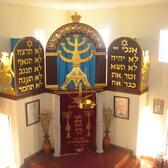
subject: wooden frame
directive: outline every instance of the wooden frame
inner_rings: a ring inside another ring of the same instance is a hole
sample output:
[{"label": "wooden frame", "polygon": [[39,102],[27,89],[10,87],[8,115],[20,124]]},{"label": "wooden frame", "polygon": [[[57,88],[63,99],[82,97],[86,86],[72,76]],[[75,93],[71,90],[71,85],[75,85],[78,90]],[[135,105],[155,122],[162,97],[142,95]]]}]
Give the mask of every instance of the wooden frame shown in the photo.
[{"label": "wooden frame", "polygon": [[36,100],[34,101],[28,102],[25,104],[26,114],[26,125],[29,126],[40,121],[40,100]]},{"label": "wooden frame", "polygon": [[158,99],[153,99],[153,113],[159,114],[163,114],[164,110],[164,100]]},{"label": "wooden frame", "polygon": [[114,96],[114,117],[125,119],[129,119],[129,98],[127,97]]}]

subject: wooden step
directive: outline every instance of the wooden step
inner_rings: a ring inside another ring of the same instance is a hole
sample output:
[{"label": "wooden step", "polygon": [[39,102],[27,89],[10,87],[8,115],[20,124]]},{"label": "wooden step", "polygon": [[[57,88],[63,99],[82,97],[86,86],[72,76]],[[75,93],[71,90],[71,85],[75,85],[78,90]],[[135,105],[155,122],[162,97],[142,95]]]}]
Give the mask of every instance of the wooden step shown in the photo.
[{"label": "wooden step", "polygon": [[141,156],[141,167],[144,168],[149,168],[153,167],[154,159],[153,157],[149,156],[143,156],[145,155]]},{"label": "wooden step", "polygon": [[115,168],[120,168],[127,163],[130,158],[130,154],[128,153],[119,163],[115,165]]},{"label": "wooden step", "polygon": [[[120,148],[116,147],[114,148],[112,147],[102,153],[91,152],[81,153],[75,155],[71,155],[55,157],[50,154],[46,154],[42,151],[27,158],[25,160],[24,168],[141,168],[139,167],[129,167],[129,161],[131,157],[132,159],[132,153],[127,150]],[[128,167],[124,167],[124,166],[128,164]]]},{"label": "wooden step", "polygon": [[120,168],[140,168],[140,160],[136,158],[132,157],[133,158],[129,158],[129,160]]}]

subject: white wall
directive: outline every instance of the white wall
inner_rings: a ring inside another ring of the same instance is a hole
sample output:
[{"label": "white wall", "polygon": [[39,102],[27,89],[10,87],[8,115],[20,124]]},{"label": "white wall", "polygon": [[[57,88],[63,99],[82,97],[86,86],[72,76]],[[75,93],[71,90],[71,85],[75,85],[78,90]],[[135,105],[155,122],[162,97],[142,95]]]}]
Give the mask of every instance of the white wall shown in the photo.
[{"label": "white wall", "polygon": [[[24,159],[33,154],[39,151],[43,148],[43,132],[42,127],[40,122],[34,124],[29,126],[26,125],[26,115],[25,104],[32,101],[39,100],[40,100],[40,112],[48,111],[56,113],[55,108],[54,110],[53,104],[55,103],[52,101],[56,100],[55,95],[53,94],[52,94],[45,93],[34,96],[17,100],[10,100],[6,98],[0,98],[1,110],[1,112],[6,114],[10,116],[12,125],[13,149],[14,147],[14,162],[16,166],[17,167],[18,167],[24,163]],[[54,146],[53,137],[50,133],[50,138],[53,148]],[[57,104],[54,105],[55,106],[57,106]]]},{"label": "white wall", "polygon": [[13,145],[12,143],[13,150],[12,148],[13,154],[12,152],[11,156],[13,159],[13,166],[17,166],[16,167],[20,165],[20,154],[19,139],[18,128],[19,130],[18,126],[19,128],[18,114],[16,108],[16,103],[15,101],[4,98],[1,97],[0,100],[0,105],[1,103],[0,109],[0,113],[2,113],[9,116],[11,123],[12,131],[11,129],[12,135],[12,139]]},{"label": "white wall", "polygon": [[34,33],[36,29],[44,29],[46,34],[46,43],[51,34],[59,27],[64,24],[66,23],[67,17],[66,12],[62,10],[56,10],[41,8],[33,7],[29,7],[18,5],[13,5],[1,4],[0,2],[0,21],[1,25],[0,38],[0,53],[5,50],[6,51],[10,51],[10,38],[21,38],[29,36],[34,36]]},{"label": "white wall", "polygon": [[20,99],[16,101],[16,106],[18,118],[18,127],[20,152],[20,158],[22,165],[23,163],[24,158],[25,158],[33,154],[42,149],[43,141],[43,131],[41,125],[41,123],[39,122],[29,126],[26,126],[26,122],[25,105],[28,101],[29,102],[37,100],[40,100],[40,112],[44,112],[45,110],[52,111],[52,101],[50,94],[44,93],[46,94],[41,94],[39,95],[26,98]]},{"label": "white wall", "polygon": [[[105,100],[104,104],[108,109],[108,107],[112,109],[112,110],[114,114],[114,96],[118,96],[125,97],[129,98],[129,119],[124,119],[113,117],[112,120],[110,136],[111,136],[111,143],[125,148],[132,149],[136,154],[137,148],[137,144],[138,128],[139,116],[140,100],[142,96],[143,95],[135,95],[118,92],[106,91],[105,94]],[[142,103],[142,108],[143,110],[144,106]]]},{"label": "white wall", "polygon": [[[138,132],[137,150],[137,154],[140,155],[154,156],[160,152],[165,150],[163,150],[164,135],[163,137],[164,131],[164,130],[162,127],[162,126],[164,122],[162,124],[162,116],[160,115],[158,116],[153,114],[153,113],[149,108],[149,107],[145,105],[147,97],[147,93],[146,93],[141,96],[140,101],[139,117]],[[141,107],[146,107],[144,108]]]}]

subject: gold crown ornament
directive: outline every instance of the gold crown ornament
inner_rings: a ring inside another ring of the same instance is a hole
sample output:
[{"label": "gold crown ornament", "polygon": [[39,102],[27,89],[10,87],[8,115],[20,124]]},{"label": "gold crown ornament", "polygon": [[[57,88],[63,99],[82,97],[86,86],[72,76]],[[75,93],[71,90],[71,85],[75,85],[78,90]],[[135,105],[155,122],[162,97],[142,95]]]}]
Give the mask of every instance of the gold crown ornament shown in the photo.
[{"label": "gold crown ornament", "polygon": [[77,23],[80,21],[81,17],[80,14],[79,16],[77,12],[74,12],[76,13],[71,16],[72,22]]}]

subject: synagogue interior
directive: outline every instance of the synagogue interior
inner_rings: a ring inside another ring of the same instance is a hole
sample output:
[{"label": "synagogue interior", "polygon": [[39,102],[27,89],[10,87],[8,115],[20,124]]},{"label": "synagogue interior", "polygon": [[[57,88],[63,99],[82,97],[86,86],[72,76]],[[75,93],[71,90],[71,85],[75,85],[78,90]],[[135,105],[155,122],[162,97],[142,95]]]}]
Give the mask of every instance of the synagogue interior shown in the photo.
[{"label": "synagogue interior", "polygon": [[168,168],[168,82],[167,78],[168,68],[168,1],[164,0],[77,0],[34,0],[0,0],[0,21],[1,25],[0,38],[0,168],[113,168]]}]

